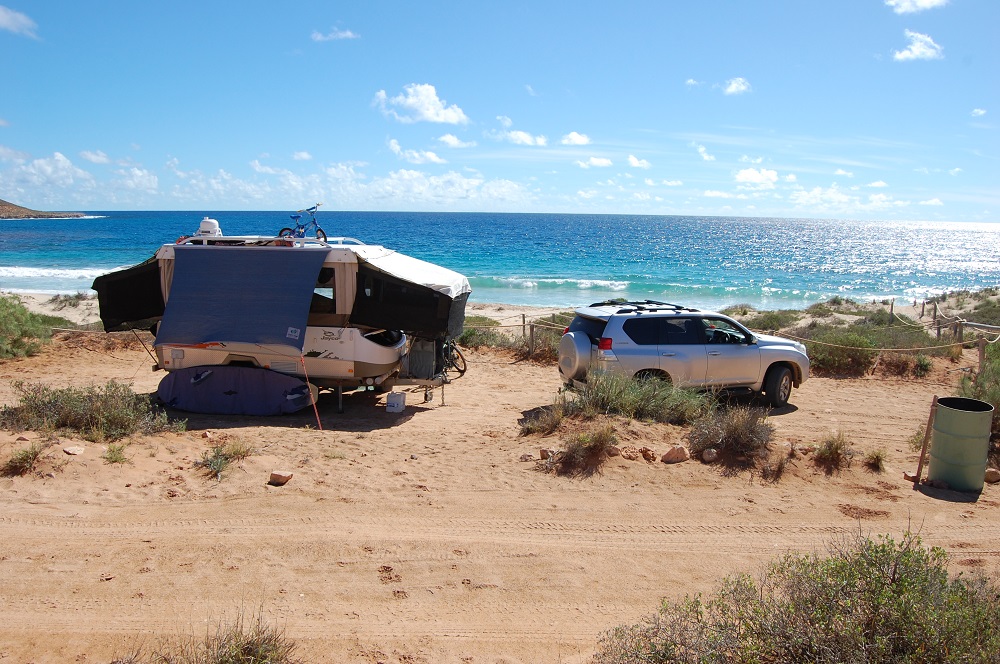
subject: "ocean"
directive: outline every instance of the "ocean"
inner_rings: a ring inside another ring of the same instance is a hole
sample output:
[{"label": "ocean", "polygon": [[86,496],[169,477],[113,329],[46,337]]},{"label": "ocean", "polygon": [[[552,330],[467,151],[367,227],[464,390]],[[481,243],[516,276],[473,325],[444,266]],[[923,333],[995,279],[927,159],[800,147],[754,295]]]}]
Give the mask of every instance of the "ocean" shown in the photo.
[{"label": "ocean", "polygon": [[[762,309],[800,309],[838,295],[858,300],[885,299],[918,300],[947,291],[1000,285],[1000,223],[864,221],[721,217],[480,213],[319,212],[318,219],[329,236],[350,236],[445,266],[468,276],[473,288],[471,301],[552,307],[579,306],[611,298],[650,299],[712,309],[743,302]],[[272,234],[290,223],[288,212],[154,212],[92,212],[84,219],[0,220],[0,290],[52,293],[88,292],[95,276],[148,259],[160,245],[194,233],[203,215],[217,219],[225,235]]]}]

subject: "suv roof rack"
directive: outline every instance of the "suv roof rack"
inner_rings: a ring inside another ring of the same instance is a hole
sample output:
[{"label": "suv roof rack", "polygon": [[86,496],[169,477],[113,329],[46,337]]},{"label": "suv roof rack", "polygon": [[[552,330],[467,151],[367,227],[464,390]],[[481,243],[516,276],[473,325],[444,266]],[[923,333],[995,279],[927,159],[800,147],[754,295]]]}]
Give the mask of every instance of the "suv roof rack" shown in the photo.
[{"label": "suv roof rack", "polygon": [[678,311],[698,312],[701,310],[698,309],[675,304],[656,301],[647,299],[642,301],[631,301],[609,300],[592,304],[589,307],[614,306],[622,307],[618,313],[623,313],[627,311],[655,311],[664,309]]}]

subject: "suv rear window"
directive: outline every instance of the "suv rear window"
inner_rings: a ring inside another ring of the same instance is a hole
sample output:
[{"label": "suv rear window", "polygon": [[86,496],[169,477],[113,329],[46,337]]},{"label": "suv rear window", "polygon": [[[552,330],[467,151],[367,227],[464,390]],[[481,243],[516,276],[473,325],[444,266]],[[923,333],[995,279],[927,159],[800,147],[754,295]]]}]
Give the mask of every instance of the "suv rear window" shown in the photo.
[{"label": "suv rear window", "polygon": [[576,316],[569,326],[568,331],[573,332],[581,331],[585,333],[589,336],[593,343],[598,343],[603,334],[608,321],[580,316]]}]

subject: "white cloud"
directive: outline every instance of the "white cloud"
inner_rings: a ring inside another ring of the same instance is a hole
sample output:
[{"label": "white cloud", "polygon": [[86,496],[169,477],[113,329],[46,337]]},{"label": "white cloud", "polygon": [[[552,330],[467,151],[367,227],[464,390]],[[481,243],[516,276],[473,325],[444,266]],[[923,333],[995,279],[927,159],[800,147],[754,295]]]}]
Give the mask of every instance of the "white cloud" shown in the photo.
[{"label": "white cloud", "polygon": [[543,135],[534,136],[527,132],[519,130],[512,130],[504,133],[505,139],[512,143],[517,145],[540,146],[547,146],[547,138]]},{"label": "white cloud", "polygon": [[582,168],[587,169],[591,167],[609,167],[613,165],[613,163],[610,159],[601,157],[591,157],[586,161],[576,161],[575,163]]},{"label": "white cloud", "polygon": [[786,182],[793,183],[797,181],[797,176],[794,174],[789,174],[783,177]]},{"label": "white cloud", "polygon": [[51,158],[40,158],[20,165],[10,173],[13,183],[41,188],[50,186],[64,188],[91,188],[94,184],[94,180],[91,174],[73,165],[71,161],[61,153],[55,152]]},{"label": "white cloud", "polygon": [[974,117],[980,117],[986,114],[988,112],[984,109],[978,108],[974,108],[971,112],[971,116]]},{"label": "white cloud", "polygon": [[596,190],[579,190],[576,195],[585,199],[590,199],[599,194]]},{"label": "white cloud", "polygon": [[763,162],[763,157],[752,158],[747,155],[743,155],[739,160],[741,162],[746,163],[759,164]]},{"label": "white cloud", "polygon": [[741,188],[757,190],[770,189],[774,188],[778,176],[776,170],[764,169],[747,168],[739,171],[735,177],[736,182],[740,184]]},{"label": "white cloud", "polygon": [[878,181],[874,181],[864,186],[874,188],[883,188],[889,186],[886,182],[880,180]]},{"label": "white cloud", "polygon": [[547,145],[548,140],[546,136],[541,135],[536,136],[521,130],[509,130],[513,122],[508,116],[497,116],[497,119],[505,130],[488,132],[487,135],[497,140],[509,142],[516,145],[536,146],[543,147]]},{"label": "white cloud", "polygon": [[693,78],[690,78],[685,81],[685,85],[688,86],[697,86],[701,85],[701,83]]},{"label": "white cloud", "polygon": [[0,160],[5,161],[10,161],[18,163],[22,163],[29,158],[28,154],[13,149],[6,146],[0,145]]},{"label": "white cloud", "polygon": [[450,124],[467,124],[469,119],[458,105],[447,106],[445,101],[438,98],[435,87],[429,84],[410,84],[404,87],[404,94],[389,98],[384,90],[379,90],[376,94],[374,101],[380,108],[383,114],[406,124],[423,121]]},{"label": "white cloud", "polygon": [[361,38],[359,34],[354,33],[350,30],[344,30],[334,29],[327,34],[323,34],[318,31],[313,31],[311,35],[311,40],[318,42],[323,42],[336,40],[355,39]]},{"label": "white cloud", "polygon": [[633,192],[633,199],[641,201],[648,201],[652,198],[650,194],[646,192]]},{"label": "white cloud", "polygon": [[838,168],[834,174],[840,176],[848,177],[849,178],[853,178],[854,174],[853,173],[840,168]]},{"label": "white cloud", "polygon": [[591,140],[587,135],[578,133],[574,130],[562,137],[560,142],[564,145],[585,145],[590,144]]},{"label": "white cloud", "polygon": [[140,191],[148,193],[155,193],[158,189],[158,177],[148,170],[135,167],[124,169],[115,172],[120,177],[114,183],[127,189]]},{"label": "white cloud", "polygon": [[270,175],[286,175],[292,173],[285,169],[280,169],[273,167],[263,165],[258,159],[254,159],[249,164],[254,171],[258,173]]},{"label": "white cloud", "polygon": [[105,164],[110,163],[110,159],[107,154],[100,150],[94,151],[85,150],[85,151],[80,152],[80,156],[84,159],[92,163],[99,164]]},{"label": "white cloud", "polygon": [[648,169],[652,166],[649,161],[635,157],[636,156],[629,154],[628,159],[629,165],[635,168]]},{"label": "white cloud", "polygon": [[732,194],[726,192],[715,190],[707,190],[703,192],[703,197],[716,198],[721,198],[726,199],[734,197]]},{"label": "white cloud", "polygon": [[0,5],[0,29],[9,31],[16,34],[21,34],[25,36],[37,39],[36,31],[37,26],[35,22],[26,15],[8,8],[4,6]]},{"label": "white cloud", "polygon": [[959,167],[955,168],[951,169],[947,172],[952,176],[956,176],[963,171],[963,169]]},{"label": "white cloud", "polygon": [[300,161],[307,161],[313,158],[311,154],[307,151],[295,151],[292,156],[293,160]]},{"label": "white cloud", "polygon": [[696,148],[698,152],[701,156],[704,161],[714,161],[715,157],[707,152],[707,149],[702,145],[694,143],[691,143],[691,146]]},{"label": "white cloud", "polygon": [[671,187],[682,186],[683,182],[679,180],[665,180],[661,183],[665,186]]},{"label": "white cloud", "polygon": [[423,164],[427,163],[440,164],[448,163],[431,151],[403,150],[396,139],[391,139],[388,143],[390,150],[399,157],[412,164]]},{"label": "white cloud", "polygon": [[942,47],[936,44],[930,36],[912,31],[907,29],[903,32],[909,41],[907,48],[902,51],[894,51],[893,55],[893,59],[897,61],[920,60],[939,59],[943,57],[942,52]]},{"label": "white cloud", "polygon": [[885,5],[892,8],[895,13],[902,14],[914,13],[946,5],[949,0],[885,0]]},{"label": "white cloud", "polygon": [[727,81],[724,90],[724,94],[729,95],[738,95],[750,91],[751,87],[749,83],[745,78],[737,77]]},{"label": "white cloud", "polygon": [[525,88],[528,94],[533,97],[538,95],[538,94],[533,88],[530,84],[525,84]]},{"label": "white cloud", "polygon": [[446,134],[439,137],[437,140],[451,148],[465,148],[474,147],[478,144],[474,141],[466,142],[460,140],[459,138],[452,134]]},{"label": "white cloud", "polygon": [[932,198],[932,199],[921,201],[917,204],[927,206],[944,206],[943,202],[938,198]]}]

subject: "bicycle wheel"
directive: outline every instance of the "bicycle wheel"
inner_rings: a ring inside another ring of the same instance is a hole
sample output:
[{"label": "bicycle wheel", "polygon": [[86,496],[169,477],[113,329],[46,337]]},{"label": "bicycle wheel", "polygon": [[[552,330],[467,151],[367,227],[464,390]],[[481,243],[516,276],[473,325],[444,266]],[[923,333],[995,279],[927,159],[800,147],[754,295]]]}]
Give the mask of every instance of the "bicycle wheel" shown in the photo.
[{"label": "bicycle wheel", "polygon": [[449,346],[448,359],[449,363],[460,375],[464,375],[467,369],[467,363],[464,356],[456,344],[452,343]]},{"label": "bicycle wheel", "polygon": [[327,236],[325,232],[321,229],[317,227],[316,232],[316,236],[319,241],[323,242],[327,242]]},{"label": "bicycle wheel", "polygon": [[278,233],[278,237],[287,237],[292,236],[293,232],[292,228],[286,228],[281,229]]}]

